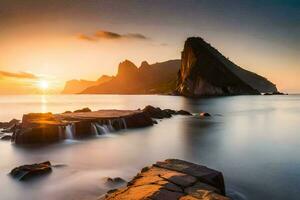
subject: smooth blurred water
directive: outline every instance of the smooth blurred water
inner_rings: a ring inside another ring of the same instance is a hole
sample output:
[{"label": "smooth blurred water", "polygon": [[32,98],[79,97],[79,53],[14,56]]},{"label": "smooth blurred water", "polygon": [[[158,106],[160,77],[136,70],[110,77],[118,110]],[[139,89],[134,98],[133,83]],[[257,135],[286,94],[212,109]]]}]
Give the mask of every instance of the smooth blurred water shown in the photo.
[{"label": "smooth blurred water", "polygon": [[[104,109],[137,109],[149,104],[163,108],[185,109],[195,113],[202,111],[210,112],[214,116],[206,119],[195,117],[176,116],[170,119],[161,120],[157,125],[147,128],[131,130],[125,130],[100,137],[78,141],[68,140],[62,143],[39,147],[30,148],[18,147],[6,141],[0,141],[0,184],[1,192],[0,199],[8,200],[21,199],[29,200],[42,199],[95,199],[109,189],[104,184],[103,177],[109,176],[113,177],[119,176],[129,180],[143,167],[159,160],[170,158],[178,158],[205,165],[223,171],[228,194],[239,197],[236,199],[288,199],[293,200],[299,199],[300,193],[300,105],[300,96],[296,95],[282,96],[242,96],[199,99],[187,99],[182,97],[166,96],[73,95],[61,96],[0,96],[0,121],[7,121],[13,118],[21,118],[23,113],[34,112],[46,112],[50,111],[55,113],[87,107],[93,110]],[[63,164],[63,166],[54,168],[52,173],[39,179],[28,182],[18,182],[7,175],[11,169],[19,165],[45,161],[49,160],[54,164]]]}]

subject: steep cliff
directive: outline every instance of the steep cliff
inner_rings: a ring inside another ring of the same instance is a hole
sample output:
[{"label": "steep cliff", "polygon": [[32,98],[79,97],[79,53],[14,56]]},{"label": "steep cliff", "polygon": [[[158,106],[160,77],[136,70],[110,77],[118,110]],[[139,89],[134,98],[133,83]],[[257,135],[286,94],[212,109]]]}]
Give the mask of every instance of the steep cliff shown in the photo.
[{"label": "steep cliff", "polygon": [[82,91],[81,93],[86,94],[145,94],[162,93],[166,93],[170,92],[174,90],[176,86],[176,79],[177,73],[180,67],[180,60],[172,60],[164,62],[152,64],[151,65],[144,61],[142,63],[140,67],[138,67],[128,60],[124,60],[126,61],[120,63],[118,69],[118,73],[114,78],[107,82],[90,87]]},{"label": "steep cliff", "polygon": [[252,87],[226,66],[220,57],[213,51],[212,47],[201,38],[192,37],[186,40],[182,54],[181,67],[178,73],[177,87],[176,89],[177,93],[181,95],[193,97],[202,96],[212,96],[227,95],[260,94],[258,90],[257,90]]}]

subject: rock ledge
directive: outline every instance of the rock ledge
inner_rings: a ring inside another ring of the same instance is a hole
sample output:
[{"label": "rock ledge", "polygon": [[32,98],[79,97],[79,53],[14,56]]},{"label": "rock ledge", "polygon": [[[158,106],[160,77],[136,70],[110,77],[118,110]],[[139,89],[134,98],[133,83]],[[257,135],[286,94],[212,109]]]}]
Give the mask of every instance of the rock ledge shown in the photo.
[{"label": "rock ledge", "polygon": [[127,187],[116,190],[113,190],[107,193],[102,199],[109,200],[117,200],[126,199],[137,200],[141,199],[156,200],[171,200],[175,199],[184,200],[195,200],[199,199],[208,200],[227,200],[231,199],[225,196],[225,189],[223,176],[221,172],[199,165],[176,159],[169,159],[163,162],[158,162],[150,167],[143,168],[140,173],[135,176],[128,184]]}]

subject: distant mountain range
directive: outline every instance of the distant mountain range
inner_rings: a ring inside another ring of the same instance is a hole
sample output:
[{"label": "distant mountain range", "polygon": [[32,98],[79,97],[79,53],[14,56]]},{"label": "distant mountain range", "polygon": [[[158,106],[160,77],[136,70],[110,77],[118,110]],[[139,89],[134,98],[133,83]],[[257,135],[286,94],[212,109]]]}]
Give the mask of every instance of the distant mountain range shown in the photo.
[{"label": "distant mountain range", "polygon": [[66,94],[70,94],[70,90],[75,93],[86,94],[147,94],[166,93],[170,92],[175,89],[176,85],[177,73],[180,67],[180,60],[169,60],[169,61],[152,64],[150,65],[145,61],[141,63],[140,67],[137,67],[135,64],[128,60],[124,60],[126,61],[119,63],[118,71],[116,76],[107,78],[104,82],[98,82],[101,78],[97,81],[74,81],[74,80],[66,82],[65,88],[62,93]]},{"label": "distant mountain range", "polygon": [[74,79],[66,82],[65,85],[65,86],[62,92],[64,94],[75,94],[80,93],[87,88],[94,86],[99,85],[112,79],[114,77],[110,76],[104,75],[99,78],[99,79],[95,81],[83,80],[78,80]]},{"label": "distant mountain range", "polygon": [[[65,89],[61,92],[64,94],[172,94],[176,92],[181,95],[191,87],[195,89],[197,84],[201,86],[201,81],[206,80],[204,85],[217,86],[212,88],[223,91],[212,93],[212,95],[241,94],[252,94],[277,92],[276,85],[259,75],[241,68],[225,57],[220,52],[200,38],[189,38],[182,53],[182,60],[171,60],[153,64],[149,64],[144,60],[139,67],[127,59],[119,64],[116,76],[108,76],[104,75],[96,81],[78,80],[73,80],[66,82]],[[194,95],[185,95],[189,97]]]}]

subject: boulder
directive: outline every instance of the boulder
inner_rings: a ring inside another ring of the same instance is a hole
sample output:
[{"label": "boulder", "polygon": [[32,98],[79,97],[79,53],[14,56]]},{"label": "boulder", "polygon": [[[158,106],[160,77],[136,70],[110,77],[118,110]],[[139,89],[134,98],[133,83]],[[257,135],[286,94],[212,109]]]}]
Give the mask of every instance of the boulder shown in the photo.
[{"label": "boulder", "polygon": [[210,117],[211,115],[209,113],[205,112],[201,112],[199,115],[202,117]]},{"label": "boulder", "polygon": [[104,199],[109,200],[119,200],[128,199],[135,200],[146,199],[169,200],[175,200],[179,199],[184,200],[229,200],[229,198],[225,196],[225,190],[223,177],[221,172],[199,165],[176,159],[169,159],[163,162],[158,162],[152,166],[143,168],[127,185],[127,187],[116,190],[112,190],[105,195]]},{"label": "boulder", "polygon": [[86,108],[81,109],[73,111],[75,112],[73,113],[87,112],[91,112],[91,109],[90,109],[86,107]]},{"label": "boulder", "polygon": [[189,112],[184,110],[180,110],[176,112],[176,114],[181,115],[193,115]]},{"label": "boulder", "polygon": [[159,109],[161,108],[155,107],[149,105],[147,106],[143,109],[143,112],[148,116],[152,118],[161,119],[166,118],[170,118],[172,115],[168,112],[170,111],[163,110]]},{"label": "boulder", "polygon": [[21,181],[29,180],[30,179],[46,174],[50,173],[52,171],[51,164],[49,161],[45,161],[47,162],[33,164],[29,165],[25,165],[18,167],[14,168],[10,173],[11,176]]},{"label": "boulder", "polygon": [[106,185],[108,185],[110,187],[114,187],[126,184],[127,182],[123,179],[119,177],[112,178],[108,177],[108,179],[107,177],[105,181]]}]

